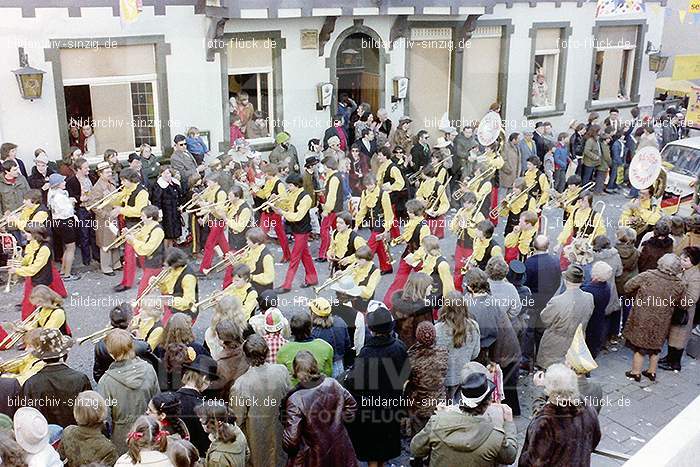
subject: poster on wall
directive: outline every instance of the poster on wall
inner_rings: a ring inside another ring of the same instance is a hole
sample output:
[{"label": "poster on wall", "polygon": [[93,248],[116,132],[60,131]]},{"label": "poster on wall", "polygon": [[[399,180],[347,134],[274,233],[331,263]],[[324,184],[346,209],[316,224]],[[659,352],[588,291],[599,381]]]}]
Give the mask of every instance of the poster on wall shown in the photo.
[{"label": "poster on wall", "polygon": [[695,80],[700,79],[700,55],[677,55],[674,57],[673,76],[672,74],[673,80]]},{"label": "poster on wall", "polygon": [[634,13],[645,12],[646,10],[643,0],[597,0],[596,18],[623,15]]}]

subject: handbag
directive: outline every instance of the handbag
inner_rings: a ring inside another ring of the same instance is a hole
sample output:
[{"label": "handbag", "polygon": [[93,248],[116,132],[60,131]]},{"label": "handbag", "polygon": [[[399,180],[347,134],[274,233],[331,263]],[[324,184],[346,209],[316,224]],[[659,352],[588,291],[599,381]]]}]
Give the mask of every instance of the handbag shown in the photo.
[{"label": "handbag", "polygon": [[689,318],[687,309],[684,307],[678,305],[674,307],[673,313],[671,319],[671,324],[677,326],[684,326],[688,324],[688,318]]}]

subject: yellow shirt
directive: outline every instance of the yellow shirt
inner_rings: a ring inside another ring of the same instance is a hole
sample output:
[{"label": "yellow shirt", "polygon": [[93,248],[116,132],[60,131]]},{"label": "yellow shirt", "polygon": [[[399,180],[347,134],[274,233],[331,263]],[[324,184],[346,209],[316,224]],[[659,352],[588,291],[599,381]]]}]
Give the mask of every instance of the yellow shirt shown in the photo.
[{"label": "yellow shirt", "polygon": [[[337,260],[345,259],[348,251],[350,237],[352,230],[348,228],[342,232],[335,232],[332,237],[327,255],[334,258]],[[354,246],[356,252],[361,246],[366,245],[366,241],[359,235],[355,235]],[[355,262],[356,259],[354,254],[352,255],[348,255],[347,257],[352,259],[351,264]]]},{"label": "yellow shirt", "polygon": [[442,261],[438,266],[438,260],[440,257],[429,255],[424,255],[420,271],[429,275],[434,273],[436,268],[442,284],[442,294],[445,295],[454,290],[454,283],[449,264],[447,261]]},{"label": "yellow shirt", "polygon": [[[22,260],[22,266],[16,269],[15,274],[22,277],[31,277],[35,275],[48,263],[51,253],[49,246],[39,244],[36,240],[31,240],[25,249],[25,254]],[[37,252],[35,256],[33,255]]]},{"label": "yellow shirt", "polygon": [[485,153],[486,159],[486,163],[489,168],[501,169],[504,164],[504,160],[502,156],[498,153],[492,151],[488,151]]},{"label": "yellow shirt", "polygon": [[147,257],[153,254],[158,248],[164,240],[164,231],[156,221],[147,221],[150,222],[136,233],[134,240],[132,244],[134,250],[137,255]]},{"label": "yellow shirt", "polygon": [[149,198],[148,191],[145,189],[141,190],[134,200],[134,206],[127,205],[129,199],[131,195],[140,185],[136,184],[131,188],[125,188],[122,192],[122,196],[115,199],[122,205],[120,212],[124,217],[135,218],[140,218],[142,209],[149,204]]},{"label": "yellow shirt", "polygon": [[250,223],[252,216],[252,211],[248,206],[244,207],[238,215],[237,214],[241,205],[245,204],[245,200],[241,199],[231,204],[226,215],[226,219],[227,227],[235,234],[239,234],[246,230]]},{"label": "yellow shirt", "polygon": [[[449,209],[449,200],[446,193],[446,189],[439,183],[437,178],[433,177],[422,182],[416,192],[416,197],[426,203],[426,211],[434,207],[435,211],[435,218],[444,215]],[[435,200],[435,196],[438,196],[439,201]]]},{"label": "yellow shirt", "polygon": [[542,206],[548,203],[550,195],[550,185],[546,175],[542,173],[539,173],[538,169],[530,169],[525,172],[524,176],[525,182],[527,187],[532,187],[535,183],[539,183],[540,189],[540,194],[539,198],[536,203],[537,206]]},{"label": "yellow shirt", "polygon": [[532,242],[537,232],[537,226],[533,226],[532,228],[526,230],[512,231],[505,237],[504,244],[506,248],[512,248],[517,247],[521,254],[526,255],[531,251]]},{"label": "yellow shirt", "polygon": [[[370,276],[366,285],[362,287],[362,291],[360,295],[363,299],[369,299],[373,296],[377,286],[379,284],[381,277],[381,273],[379,269],[375,269]],[[366,279],[373,265],[371,262],[367,262],[363,267],[355,266],[353,268],[352,277],[355,284],[359,284]]]},{"label": "yellow shirt", "polygon": [[[20,230],[25,231],[31,216],[39,209],[40,205],[32,205],[30,206],[25,206],[20,213],[19,217],[15,223],[16,227]],[[36,225],[44,223],[48,220],[48,211],[39,211],[34,217],[31,221]]]},{"label": "yellow shirt", "polygon": [[[155,318],[147,318],[145,319],[139,319],[139,324],[137,332],[140,339],[145,339],[147,335],[149,337],[146,341],[149,345],[152,351],[162,342],[164,331],[163,327],[158,327],[154,329],[157,323]],[[151,329],[154,330],[149,335],[148,334]]]},{"label": "yellow shirt", "polygon": [[[397,166],[393,165],[390,171],[390,176],[394,179],[394,183],[390,184],[389,192],[399,191],[403,190],[405,185],[403,177],[400,170]],[[377,176],[378,184],[382,186],[382,180],[384,179],[385,173],[388,168],[391,164],[391,160],[387,160],[377,168]]]},{"label": "yellow shirt", "polygon": [[5,373],[1,377],[10,378],[16,378],[19,384],[21,385],[32,376],[39,372],[45,366],[45,362],[30,354],[28,354],[10,366],[6,366],[4,369]]},{"label": "yellow shirt", "polygon": [[588,240],[592,241],[597,235],[605,235],[606,229],[604,222],[600,218],[600,214],[596,213],[591,217],[591,207],[587,207],[585,208],[577,208],[571,216],[567,220],[561,233],[557,238],[559,244],[564,245],[568,239],[573,233],[575,227],[578,233],[581,234],[583,230],[587,230],[591,223],[596,226],[595,230]]},{"label": "yellow shirt", "polygon": [[335,206],[336,202],[336,197],[339,192],[340,182],[338,177],[332,177],[337,171],[330,170],[326,173],[326,177],[327,191],[328,195],[322,208],[324,214],[330,214],[333,210]]},{"label": "yellow shirt", "polygon": [[384,219],[383,227],[387,233],[392,227],[394,217],[389,194],[387,191],[381,191],[379,186],[375,186],[375,189],[371,191],[363,190],[355,220],[356,225],[360,226],[365,218],[369,210],[374,208],[379,200],[379,193],[382,192],[381,205],[383,211]]},{"label": "yellow shirt", "polygon": [[272,255],[268,253],[263,259],[263,272],[258,274],[252,274],[256,269],[257,262],[265,247],[265,244],[261,244],[252,247],[243,259],[243,263],[250,267],[251,273],[250,280],[257,284],[264,285],[273,284],[275,277],[274,259]]},{"label": "yellow shirt", "polygon": [[[471,256],[470,254],[470,259],[474,262],[480,261],[484,258],[487,251],[488,246],[490,242],[490,239],[478,238],[474,238],[473,243],[473,251]],[[490,257],[498,256],[502,256],[502,250],[500,246],[496,245],[491,248]]]},{"label": "yellow shirt", "polygon": [[[420,225],[424,218],[418,217],[409,217],[409,219],[404,230],[401,233],[394,241],[395,244],[402,243],[408,243],[414,234],[414,232],[418,225]],[[419,234],[419,243],[426,236],[430,234],[430,228],[426,225],[422,225]]]},{"label": "yellow shirt", "polygon": [[635,217],[642,220],[648,225],[655,225],[662,216],[662,212],[658,209],[654,210],[651,205],[651,200],[649,199],[644,200],[640,199],[638,208],[634,209],[629,207],[625,208],[621,214],[618,225],[630,227],[634,223],[630,220]]},{"label": "yellow shirt", "polygon": [[186,266],[181,266],[170,271],[159,286],[161,293],[173,296],[171,305],[175,310],[182,311],[190,311],[196,301],[196,288],[197,280],[194,274],[186,274],[182,281],[182,286],[183,294],[180,298],[173,295],[176,282]]},{"label": "yellow shirt", "polygon": [[245,319],[248,320],[257,306],[257,301],[258,293],[249,284],[247,286],[239,287],[233,287],[233,285],[228,286],[224,291],[224,294],[238,298],[241,301],[242,307],[245,313]]},{"label": "yellow shirt", "polygon": [[[275,185],[280,179],[275,176],[266,179],[265,183],[261,189],[254,194],[255,196],[264,200],[267,200],[271,195]],[[278,193],[283,199],[287,192],[285,185],[283,183],[279,183]]]},{"label": "yellow shirt", "polygon": [[[290,222],[300,222],[312,207],[312,198],[307,194],[301,186],[289,192],[288,199],[294,203],[297,199],[297,197],[301,195],[301,199],[294,211],[288,210],[282,211],[282,214],[285,219]],[[293,209],[293,204],[289,207]]]}]

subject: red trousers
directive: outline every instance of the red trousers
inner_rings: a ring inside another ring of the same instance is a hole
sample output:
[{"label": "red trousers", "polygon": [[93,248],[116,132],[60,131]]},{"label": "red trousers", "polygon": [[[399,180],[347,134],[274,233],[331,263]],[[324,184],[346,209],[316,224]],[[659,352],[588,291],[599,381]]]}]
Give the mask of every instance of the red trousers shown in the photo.
[{"label": "red trousers", "polygon": [[503,250],[505,250],[504,259],[509,265],[511,261],[516,260],[520,257],[519,256],[520,252],[518,247],[508,247]]},{"label": "red trousers", "polygon": [[426,217],[426,221],[430,229],[431,235],[433,235],[440,239],[444,239],[445,225],[445,216],[443,215],[436,218]]},{"label": "red trousers", "polygon": [[308,243],[309,233],[299,233],[294,235],[294,243],[289,266],[282,288],[291,289],[293,281],[300,263],[303,263],[305,271],[305,283],[309,285],[314,285],[318,283],[318,278],[313,259],[310,253]]},{"label": "red trousers", "polygon": [[561,271],[565,271],[568,267],[570,264],[570,262],[564,253],[564,247],[570,244],[572,240],[573,237],[570,235],[568,239],[566,241],[562,246],[561,252],[560,255],[560,267]]},{"label": "red trousers", "polygon": [[399,237],[401,233],[399,228],[400,220],[397,215],[397,211],[396,206],[395,204],[392,204],[392,209],[394,218],[393,221],[392,226],[390,230],[390,234],[392,239]]},{"label": "red trousers", "polygon": [[403,258],[400,261],[398,270],[393,282],[392,283],[386,293],[383,300],[389,309],[391,309],[393,296],[395,292],[403,288],[407,281],[410,274],[413,269]]},{"label": "red trousers", "polygon": [[[492,210],[498,206],[498,187],[494,186],[492,188],[490,202],[490,210]],[[494,226],[498,225],[498,215],[492,217],[489,213],[489,218],[494,225]]]},{"label": "red trousers", "polygon": [[337,216],[335,212],[332,212],[323,218],[320,225],[320,243],[318,255],[318,258],[326,258],[328,248],[329,248],[331,240],[331,230],[336,228],[336,220]]},{"label": "red trousers", "polygon": [[453,275],[454,279],[454,284],[455,288],[461,292],[463,292],[463,276],[461,272],[462,268],[463,268],[467,258],[472,255],[473,249],[464,247],[457,244],[456,246],[454,258],[455,262],[455,267]]},{"label": "red trousers", "polygon": [[136,255],[132,245],[126,243],[124,248],[124,252],[123,275],[120,285],[131,288],[134,285],[136,273]]},{"label": "red trousers", "polygon": [[[138,290],[136,297],[140,297],[145,288],[148,286],[150,278],[156,276],[161,272],[162,268],[144,268],[143,273],[141,279],[139,283]],[[139,313],[138,312],[139,308],[135,309],[135,314]]]},{"label": "red trousers", "polygon": [[275,213],[262,212],[260,219],[260,226],[266,234],[273,227],[281,248],[283,252],[283,256],[282,261],[289,261],[291,256],[282,218],[281,216]]},{"label": "red trousers", "polygon": [[218,245],[221,249],[223,253],[227,253],[229,250],[229,246],[224,234],[225,230],[225,226],[223,222],[213,222],[204,248],[204,252],[202,262],[200,266],[200,272],[203,272],[207,268],[211,267],[214,256],[214,248]]},{"label": "red trousers", "polygon": [[387,252],[383,242],[375,237],[380,233],[372,231],[367,243],[372,252],[377,254],[378,258],[379,258],[380,268],[382,272],[392,271],[392,265],[390,261],[389,256]]}]

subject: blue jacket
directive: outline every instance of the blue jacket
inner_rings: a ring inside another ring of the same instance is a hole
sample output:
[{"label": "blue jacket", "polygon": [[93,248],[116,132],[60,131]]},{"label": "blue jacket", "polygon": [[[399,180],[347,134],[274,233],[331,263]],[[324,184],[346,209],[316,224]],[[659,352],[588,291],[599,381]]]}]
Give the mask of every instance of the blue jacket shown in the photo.
[{"label": "blue jacket", "polygon": [[192,154],[198,154],[198,155],[207,153],[208,149],[206,145],[201,137],[191,137],[186,137],[187,150]]},{"label": "blue jacket", "polygon": [[554,161],[557,168],[561,169],[565,169],[568,167],[569,159],[569,151],[567,147],[563,145],[561,146],[557,145],[557,146],[554,152]]},{"label": "blue jacket", "polygon": [[347,325],[343,319],[337,316],[333,316],[333,325],[329,328],[322,328],[318,326],[314,326],[312,330],[312,337],[321,339],[327,342],[333,347],[334,354],[333,361],[341,360],[346,351],[350,349],[352,345],[349,335]]},{"label": "blue jacket", "polygon": [[561,281],[561,272],[559,259],[553,255],[544,253],[533,255],[525,261],[526,275],[524,285],[531,290],[534,303],[533,310],[539,313],[559,288]]},{"label": "blue jacket", "polygon": [[611,149],[611,153],[612,161],[615,166],[620,166],[624,163],[622,151],[623,149],[623,145],[620,139],[618,139],[612,144]]}]

